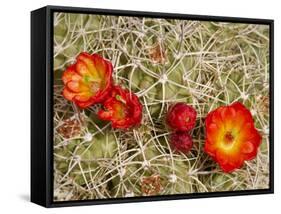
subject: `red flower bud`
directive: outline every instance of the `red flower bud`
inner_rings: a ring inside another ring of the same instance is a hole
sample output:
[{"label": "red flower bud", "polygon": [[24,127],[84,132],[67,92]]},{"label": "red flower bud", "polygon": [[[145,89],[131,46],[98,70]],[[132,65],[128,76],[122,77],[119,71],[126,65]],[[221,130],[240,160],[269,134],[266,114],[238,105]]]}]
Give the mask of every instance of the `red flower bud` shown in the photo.
[{"label": "red flower bud", "polygon": [[177,152],[179,152],[188,153],[191,149],[193,145],[192,139],[190,135],[188,133],[184,132],[174,132],[176,133],[172,133],[170,137],[170,144],[173,150]]},{"label": "red flower bud", "polygon": [[177,131],[188,131],[195,127],[196,118],[197,114],[195,109],[192,107],[184,103],[176,103],[169,108],[167,115],[166,121],[169,127],[174,130]]}]

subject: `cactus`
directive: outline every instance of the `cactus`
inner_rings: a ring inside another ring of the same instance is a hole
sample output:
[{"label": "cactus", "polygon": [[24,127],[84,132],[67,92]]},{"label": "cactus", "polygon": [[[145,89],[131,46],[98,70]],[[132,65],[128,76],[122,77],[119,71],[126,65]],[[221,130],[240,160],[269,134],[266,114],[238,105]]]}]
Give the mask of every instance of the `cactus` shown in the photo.
[{"label": "cactus", "polygon": [[[93,199],[206,192],[228,191],[269,188],[269,141],[268,137],[269,121],[269,27],[264,25],[160,19],[61,13],[55,13],[54,18],[54,160],[54,197],[55,201]],[[82,110],[63,98],[61,94],[63,88],[61,79],[62,73],[66,67],[73,63],[77,55],[83,51],[99,54],[112,62],[114,69],[113,78],[115,82],[134,92],[143,104],[143,117],[141,126],[125,131],[112,128],[109,123],[97,119],[97,105]],[[235,101],[243,102],[254,116],[256,126],[264,138],[256,159],[247,162],[244,167],[230,174],[223,173],[215,163],[204,153],[203,148],[205,138],[204,119],[209,112],[221,105],[229,104]],[[196,109],[197,117],[195,128],[190,132],[194,145],[191,151],[186,154],[173,152],[168,142],[170,131],[165,124],[165,115],[169,107],[176,102],[184,102]]]}]

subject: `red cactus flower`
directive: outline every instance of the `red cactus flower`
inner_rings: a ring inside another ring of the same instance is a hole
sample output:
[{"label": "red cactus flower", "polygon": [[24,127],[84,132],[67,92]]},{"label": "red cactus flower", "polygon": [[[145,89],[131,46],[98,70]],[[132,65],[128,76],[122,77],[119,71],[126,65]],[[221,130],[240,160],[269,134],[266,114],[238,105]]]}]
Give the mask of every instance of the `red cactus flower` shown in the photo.
[{"label": "red cactus flower", "polygon": [[170,144],[173,150],[177,152],[179,152],[188,153],[191,149],[193,145],[193,142],[191,137],[188,133],[184,132],[175,132],[171,134],[170,139]]},{"label": "red cactus flower", "polygon": [[112,72],[113,68],[111,63],[100,56],[96,54],[91,55],[87,53],[80,53],[76,59],[76,63],[68,67],[64,72],[62,78],[64,84],[63,95],[66,99],[73,102],[83,109],[93,104],[103,102],[110,90],[112,82]]},{"label": "red cactus flower", "polygon": [[197,114],[195,109],[192,107],[184,103],[176,103],[169,108],[166,119],[168,126],[174,130],[179,131],[188,131],[195,127],[196,118]]},{"label": "red cactus flower", "polygon": [[208,114],[205,122],[206,126],[206,131],[205,152],[211,156],[220,166],[224,172],[230,172],[242,166],[245,160],[250,160],[256,157],[259,145],[261,144],[261,137],[254,125],[254,121],[250,112],[243,104],[237,102],[228,106],[224,106],[220,107],[213,111]]},{"label": "red cactus flower", "polygon": [[111,121],[112,127],[115,128],[126,129],[139,125],[141,121],[142,117],[142,106],[138,98],[134,93],[130,93],[129,91],[118,86],[114,86],[111,92],[111,96],[103,103],[104,106],[104,110],[100,110],[98,113],[99,118],[102,120],[106,120]]}]

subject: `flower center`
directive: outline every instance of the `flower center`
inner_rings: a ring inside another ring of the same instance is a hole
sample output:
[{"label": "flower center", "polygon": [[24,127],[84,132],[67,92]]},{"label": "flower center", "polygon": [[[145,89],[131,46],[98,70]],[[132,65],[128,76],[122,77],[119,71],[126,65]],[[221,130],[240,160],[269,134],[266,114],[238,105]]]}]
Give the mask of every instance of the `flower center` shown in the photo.
[{"label": "flower center", "polygon": [[100,84],[98,82],[94,81],[92,81],[90,85],[91,92],[94,94],[95,94],[99,91],[100,87]]},{"label": "flower center", "polygon": [[117,115],[116,113],[116,118],[120,119],[124,119],[124,118],[128,117],[129,113],[127,108],[126,107],[122,102],[120,105],[116,106],[116,111]]},{"label": "flower center", "polygon": [[234,138],[233,134],[229,131],[225,133],[227,134],[224,135],[224,142],[227,144],[232,144],[234,140]]}]

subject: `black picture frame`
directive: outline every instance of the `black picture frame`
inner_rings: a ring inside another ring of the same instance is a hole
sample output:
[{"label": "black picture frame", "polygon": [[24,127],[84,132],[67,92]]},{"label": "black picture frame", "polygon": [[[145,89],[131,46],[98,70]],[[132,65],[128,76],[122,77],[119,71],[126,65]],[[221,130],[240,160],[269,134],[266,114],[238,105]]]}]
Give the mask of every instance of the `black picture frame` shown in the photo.
[{"label": "black picture frame", "polygon": [[[193,15],[149,12],[97,9],[71,7],[51,6],[47,6],[31,12],[31,201],[45,207],[54,207],[101,204],[153,201],[214,197],[263,194],[274,193],[274,90],[274,21],[267,19],[259,19],[228,17]],[[226,192],[218,192],[198,193],[175,195],[153,196],[127,198],[103,199],[84,201],[75,201],[53,202],[53,156],[52,152],[53,146],[53,130],[52,121],[53,113],[52,109],[53,103],[53,89],[52,87],[53,81],[53,12],[63,12],[110,15],[144,17],[178,19],[182,19],[206,21],[218,21],[238,23],[248,23],[269,25],[270,29],[270,120],[269,135],[270,147],[269,151],[270,155],[270,179],[270,189],[236,191]]]}]

